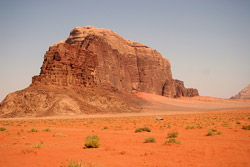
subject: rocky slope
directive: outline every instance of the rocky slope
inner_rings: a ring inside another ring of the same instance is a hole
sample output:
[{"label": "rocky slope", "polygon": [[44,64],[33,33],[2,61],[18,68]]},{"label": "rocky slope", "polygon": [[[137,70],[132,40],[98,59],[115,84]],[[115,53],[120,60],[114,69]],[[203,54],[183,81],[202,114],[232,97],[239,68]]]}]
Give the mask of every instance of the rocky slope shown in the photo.
[{"label": "rocky slope", "polygon": [[250,99],[250,84],[242,90],[236,95],[230,98],[233,99]]},{"label": "rocky slope", "polygon": [[[155,50],[145,45],[127,40],[110,30],[98,28],[91,26],[85,27],[76,27],[70,32],[70,36],[66,40],[50,46],[49,50],[45,53],[43,65],[42,64],[40,75],[32,77],[32,84],[26,89],[10,94],[0,105],[0,115],[13,117],[29,115],[33,116],[48,115],[57,115],[75,113],[88,113],[101,110],[107,112],[113,109],[126,112],[131,111],[137,111],[140,107],[131,101],[126,99],[134,99],[131,93],[142,92],[154,93],[168,97],[195,96],[199,95],[197,89],[186,89],[183,82],[172,78],[170,62]],[[95,93],[100,93],[104,95],[99,98],[91,98],[98,95],[89,92],[99,90]],[[115,98],[116,104],[111,100]],[[99,100],[103,98],[107,100]],[[119,107],[124,105],[127,107]]]}]

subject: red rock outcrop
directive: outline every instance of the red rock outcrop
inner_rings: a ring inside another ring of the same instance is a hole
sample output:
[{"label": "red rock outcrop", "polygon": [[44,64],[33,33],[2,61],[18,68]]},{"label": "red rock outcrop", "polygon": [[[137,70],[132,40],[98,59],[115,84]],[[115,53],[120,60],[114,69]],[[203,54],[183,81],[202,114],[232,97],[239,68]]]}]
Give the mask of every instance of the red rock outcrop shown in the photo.
[{"label": "red rock outcrop", "polygon": [[[127,40],[110,30],[96,28],[92,26],[86,27],[76,27],[70,32],[70,36],[65,40],[51,46],[44,56],[44,61],[39,75],[32,78],[32,84],[26,89],[8,95],[6,99],[0,104],[0,116],[8,117],[23,116],[27,115],[34,116],[73,114],[114,111],[119,112],[123,112],[138,111],[141,107],[135,104],[137,100],[132,97],[130,93],[141,92],[153,93],[169,97],[194,96],[198,95],[197,89],[186,89],[183,82],[172,78],[170,62],[155,50],[145,45]],[[102,94],[102,97],[97,96],[96,94]]]},{"label": "red rock outcrop", "polygon": [[107,89],[111,89],[129,92],[146,92],[159,94],[170,97],[191,96],[189,97],[198,95],[198,91],[193,89],[185,89],[183,81],[173,80],[169,61],[161,56],[161,54],[149,47],[142,44],[130,41],[123,38],[117,34],[107,29],[101,29],[90,26],[87,27],[78,27],[72,30],[68,39],[51,46],[46,53],[40,75],[33,77],[33,84],[50,84],[64,86],[69,86],[100,87]]},{"label": "red rock outcrop", "polygon": [[231,97],[230,99],[250,99],[250,84],[242,90],[237,94],[236,95]]}]

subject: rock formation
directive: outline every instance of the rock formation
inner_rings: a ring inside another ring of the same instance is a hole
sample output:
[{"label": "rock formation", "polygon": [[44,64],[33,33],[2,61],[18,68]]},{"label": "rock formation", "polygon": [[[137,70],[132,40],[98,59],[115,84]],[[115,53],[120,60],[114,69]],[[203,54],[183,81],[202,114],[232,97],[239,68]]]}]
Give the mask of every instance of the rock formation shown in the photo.
[{"label": "rock formation", "polygon": [[169,97],[192,96],[198,95],[198,90],[185,89],[182,81],[173,80],[170,68],[170,64],[168,60],[162,57],[160,53],[145,45],[127,40],[112,31],[105,29],[100,29],[90,26],[87,27],[78,27],[72,30],[69,38],[50,47],[49,51],[46,52],[44,62],[39,76],[33,77],[33,84],[39,83],[63,86],[75,86],[94,87],[98,86],[107,89],[112,89],[129,92],[139,92],[137,91],[161,94]]},{"label": "rock formation", "polygon": [[242,90],[237,94],[234,96],[230,98],[232,99],[250,99],[250,84]]},{"label": "rock formation", "polygon": [[[32,83],[27,89],[8,95],[6,99],[0,104],[0,115],[12,114],[11,116],[21,115],[16,113],[22,113],[25,107],[27,113],[35,113],[30,115],[41,115],[41,113],[46,113],[52,110],[53,106],[58,105],[57,111],[62,109],[63,104],[67,106],[69,113],[89,113],[84,109],[84,105],[97,111],[105,103],[109,103],[109,111],[112,108],[119,108],[118,106],[124,104],[127,111],[137,110],[137,106],[124,100],[129,94],[137,92],[144,92],[153,93],[169,97],[175,97],[188,96],[190,97],[199,95],[197,89],[186,89],[183,82],[178,80],[173,79],[170,67],[170,63],[167,59],[162,57],[160,53],[145,45],[127,40],[110,30],[96,28],[91,25],[86,27],[77,27],[72,30],[69,37],[66,40],[50,46],[44,57],[44,61],[39,75],[32,78]],[[91,99],[96,102],[94,106],[85,95],[95,96],[89,92],[96,90],[102,92],[107,99],[116,99],[117,105],[112,104],[111,101],[105,100],[102,102],[97,99]],[[35,102],[31,97],[38,97],[42,99]],[[62,113],[51,112],[55,115]],[[100,110],[107,111],[105,107]],[[61,104],[63,98],[65,103]],[[77,98],[77,93],[81,95]],[[63,88],[63,91],[58,90]],[[72,104],[75,104],[73,108]]]}]

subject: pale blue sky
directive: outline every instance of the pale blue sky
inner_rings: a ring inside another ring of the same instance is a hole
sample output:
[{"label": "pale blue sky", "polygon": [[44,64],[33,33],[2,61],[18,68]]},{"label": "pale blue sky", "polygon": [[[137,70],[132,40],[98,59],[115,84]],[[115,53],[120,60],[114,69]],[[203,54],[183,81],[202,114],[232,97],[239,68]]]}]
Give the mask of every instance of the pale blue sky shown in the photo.
[{"label": "pale blue sky", "polygon": [[80,0],[51,0],[31,1],[23,0],[0,0],[0,102],[8,93],[23,89],[29,86],[32,76],[39,74],[43,59],[43,55],[48,49],[50,45],[67,38],[70,32],[74,27],[92,25],[97,27],[110,29],[127,39],[145,44],[159,51],[162,55],[171,61],[173,77],[184,81],[186,87],[192,87],[197,88],[202,96],[211,96],[215,97],[228,98],[237,93],[250,83],[250,0],[244,0],[143,0]]}]

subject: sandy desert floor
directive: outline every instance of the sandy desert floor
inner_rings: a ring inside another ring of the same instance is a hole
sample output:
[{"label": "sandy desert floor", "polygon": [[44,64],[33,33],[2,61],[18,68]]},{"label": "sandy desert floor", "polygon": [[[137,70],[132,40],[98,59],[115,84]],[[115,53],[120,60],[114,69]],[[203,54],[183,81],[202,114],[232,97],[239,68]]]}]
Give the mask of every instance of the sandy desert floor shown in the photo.
[{"label": "sandy desert floor", "polygon": [[[18,119],[0,119],[0,167],[29,166],[68,166],[70,161],[81,162],[86,166],[103,167],[121,167],[125,166],[154,167],[173,167],[177,166],[210,167],[245,167],[250,166],[250,131],[241,128],[250,125],[250,114],[249,101],[236,101],[199,97],[194,98],[170,99],[154,95],[142,94],[137,95],[149,101],[144,107],[143,113],[132,113],[113,115],[96,115],[92,116],[43,118],[30,119],[26,118]],[[100,147],[96,148],[84,149],[85,138],[92,135],[97,135],[100,139]],[[170,139],[168,135],[173,132],[177,132],[178,136],[174,138],[182,144],[172,143],[163,144]],[[152,132],[141,132],[135,133],[135,129],[148,127]],[[145,138],[151,137],[155,139],[155,143],[146,143]],[[155,120],[156,115],[161,117],[165,120]]]}]

